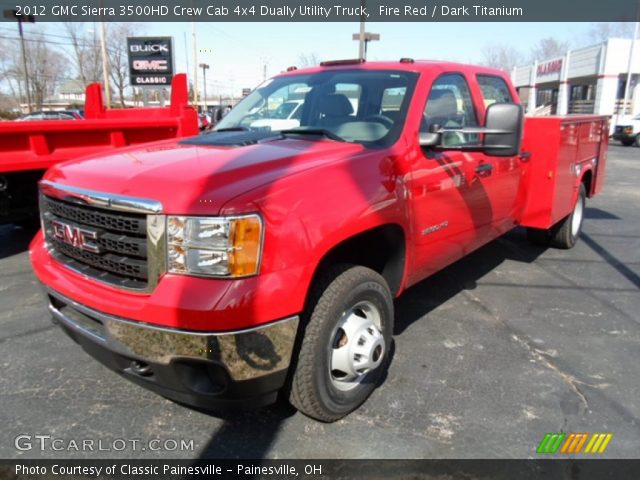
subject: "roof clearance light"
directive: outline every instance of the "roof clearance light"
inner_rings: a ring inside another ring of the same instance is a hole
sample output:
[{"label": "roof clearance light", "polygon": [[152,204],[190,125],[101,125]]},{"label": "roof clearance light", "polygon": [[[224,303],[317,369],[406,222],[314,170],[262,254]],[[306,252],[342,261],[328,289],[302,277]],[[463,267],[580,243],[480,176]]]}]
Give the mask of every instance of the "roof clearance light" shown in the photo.
[{"label": "roof clearance light", "polygon": [[340,60],[324,61],[319,64],[324,67],[329,66],[349,65],[352,64],[360,64],[365,63],[365,59],[359,58],[361,59],[350,59]]}]

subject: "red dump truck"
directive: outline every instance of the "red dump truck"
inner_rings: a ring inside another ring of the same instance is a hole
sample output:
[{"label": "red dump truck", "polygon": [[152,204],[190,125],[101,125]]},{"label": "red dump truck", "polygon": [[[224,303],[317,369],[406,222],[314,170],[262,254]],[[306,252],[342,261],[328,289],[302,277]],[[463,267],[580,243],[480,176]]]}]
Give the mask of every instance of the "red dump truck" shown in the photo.
[{"label": "red dump truck", "polygon": [[85,120],[46,120],[23,122],[0,122],[0,223],[30,223],[37,219],[37,184],[46,169],[57,163],[129,146],[164,139],[185,137],[197,133],[197,117],[195,111],[188,104],[186,75],[180,74],[175,76],[172,86],[171,106],[164,108],[137,108],[121,110],[105,110],[102,98],[101,86],[97,84],[88,85],[86,93]]},{"label": "red dump truck", "polygon": [[[93,357],[125,377],[176,401],[204,408],[268,404],[280,394],[305,414],[322,421],[335,421],[357,408],[377,386],[387,369],[394,322],[394,299],[409,287],[517,226],[527,227],[533,241],[568,250],[579,240],[586,200],[602,190],[606,163],[608,119],[597,116],[524,118],[516,91],[503,71],[461,64],[403,59],[397,62],[338,61],[307,70],[292,70],[265,82],[235,107],[210,133],[187,139],[164,141],[55,166],[39,184],[43,228],[31,243],[31,260],[37,277],[44,284],[53,319]],[[278,107],[287,103],[300,105],[295,124],[279,122]]]}]

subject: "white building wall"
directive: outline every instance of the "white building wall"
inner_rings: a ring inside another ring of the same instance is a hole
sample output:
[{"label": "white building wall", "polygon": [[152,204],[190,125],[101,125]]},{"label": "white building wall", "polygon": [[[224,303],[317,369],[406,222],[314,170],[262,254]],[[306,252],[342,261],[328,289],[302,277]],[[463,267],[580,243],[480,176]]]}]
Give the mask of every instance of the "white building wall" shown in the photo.
[{"label": "white building wall", "polygon": [[[586,77],[597,78],[595,105],[594,106],[595,113],[610,115],[614,114],[620,75],[624,76],[627,72],[632,40],[613,38],[604,43],[574,50],[568,53],[563,59],[562,71],[547,74],[537,75],[536,69],[538,64],[544,65],[557,59],[539,59],[535,64],[517,67],[512,73],[513,80],[516,87],[535,86],[536,84],[558,82],[559,86],[558,99],[558,114],[563,114],[567,111],[572,80]],[[632,74],[640,74],[640,38],[637,42],[632,61]],[[631,94],[634,115],[640,112],[640,81]],[[529,112],[535,110],[535,87],[529,91]]]},{"label": "white building wall", "polygon": [[530,65],[528,66],[516,67],[513,77],[514,77],[513,81],[515,86],[518,87],[528,86],[531,78],[531,72],[532,66]]},{"label": "white building wall", "polygon": [[[630,39],[620,39],[614,38],[608,40],[606,46],[607,51],[603,74],[623,74],[627,72],[630,51],[632,43]],[[637,41],[632,62],[632,73],[640,73],[640,41]]]},{"label": "white building wall", "polygon": [[588,47],[575,50],[572,51],[567,74],[568,79],[589,76],[598,75],[600,72],[600,64],[603,51],[602,45],[595,45],[597,46]]}]

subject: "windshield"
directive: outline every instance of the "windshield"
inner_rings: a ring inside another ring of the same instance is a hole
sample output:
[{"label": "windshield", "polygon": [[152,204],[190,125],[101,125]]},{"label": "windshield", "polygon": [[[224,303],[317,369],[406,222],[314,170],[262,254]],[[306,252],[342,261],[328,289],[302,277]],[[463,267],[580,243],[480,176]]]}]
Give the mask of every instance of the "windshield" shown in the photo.
[{"label": "windshield", "polygon": [[284,131],[291,133],[298,131],[309,133],[324,131],[345,141],[360,143],[390,144],[396,141],[402,129],[417,77],[416,73],[403,71],[359,70],[327,70],[318,73],[310,74],[289,75],[268,80],[238,104],[216,127],[216,131],[232,129],[246,130],[266,133]]}]

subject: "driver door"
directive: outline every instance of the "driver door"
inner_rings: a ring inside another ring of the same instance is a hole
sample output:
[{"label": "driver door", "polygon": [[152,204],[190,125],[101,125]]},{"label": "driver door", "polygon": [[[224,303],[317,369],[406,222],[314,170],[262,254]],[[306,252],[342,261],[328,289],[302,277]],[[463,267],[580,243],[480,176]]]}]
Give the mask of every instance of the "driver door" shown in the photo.
[{"label": "driver door", "polygon": [[[453,150],[437,150],[425,148],[411,170],[411,188],[413,203],[413,226],[415,246],[416,281],[433,273],[462,257],[481,243],[488,233],[492,221],[491,203],[479,177],[483,175],[487,158],[477,152],[464,152]],[[442,75],[434,81],[425,106],[420,132],[429,132],[434,125],[451,128],[479,125],[467,80],[461,73],[448,73]],[[452,132],[444,134],[448,145],[477,144],[477,134],[463,134]]]}]

